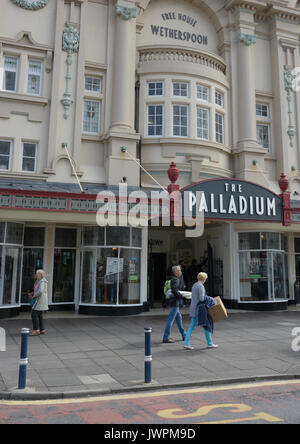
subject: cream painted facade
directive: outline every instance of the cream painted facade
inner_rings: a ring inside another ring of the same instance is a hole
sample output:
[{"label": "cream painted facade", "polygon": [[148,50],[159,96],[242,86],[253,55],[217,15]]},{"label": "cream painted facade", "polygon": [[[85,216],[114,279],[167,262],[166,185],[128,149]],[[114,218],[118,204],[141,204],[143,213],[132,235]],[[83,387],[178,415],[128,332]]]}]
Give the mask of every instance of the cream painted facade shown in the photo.
[{"label": "cream painted facade", "polygon": [[[80,193],[66,150],[67,146],[77,174],[87,194],[115,186],[125,180],[129,187],[140,187],[147,191],[158,187],[154,181],[138,167],[138,161],[165,188],[169,183],[167,171],[171,162],[175,162],[180,172],[177,183],[182,187],[208,179],[228,178],[252,182],[277,194],[281,193],[278,182],[282,172],[289,178],[289,192],[295,208],[300,194],[300,97],[292,85],[292,74],[300,65],[299,39],[300,21],[300,7],[297,0],[193,0],[140,0],[37,0],[2,0],[0,23],[0,192],[3,203],[0,210],[0,221],[45,228],[44,265],[52,284],[55,255],[55,230],[60,227],[77,229],[77,240],[69,249],[74,248],[75,297],[68,302],[78,307],[82,302],[84,253],[89,248],[81,243],[81,232],[87,227],[96,225],[95,212],[80,210],[79,204],[74,211],[59,211],[58,201],[51,207],[30,207],[30,203],[10,207],[5,196],[14,190],[38,193]],[[297,276],[295,246],[299,225],[284,226],[279,223],[245,222],[241,221],[212,222],[206,229],[204,239],[193,242],[187,266],[194,256],[203,256],[208,240],[213,246],[215,255],[223,262],[224,283],[223,294],[226,300],[241,301],[240,277],[236,273],[239,268],[239,232],[274,232],[286,235],[288,250],[284,249],[282,240],[277,248],[287,256],[288,293],[281,299],[294,299],[294,283]],[[134,297],[135,305],[144,305],[149,299],[147,282],[148,262],[147,240],[152,237],[165,240],[166,265],[170,265],[177,243],[171,239],[185,235],[143,228],[140,244],[139,298]],[[91,285],[91,304],[101,304],[95,285]],[[97,252],[94,244],[90,249],[96,259],[93,280],[97,279]],[[108,305],[121,304],[118,290],[113,303]],[[131,231],[127,247],[131,247],[134,236]],[[122,244],[115,244],[120,260]],[[268,284],[273,293],[276,284]]]}]

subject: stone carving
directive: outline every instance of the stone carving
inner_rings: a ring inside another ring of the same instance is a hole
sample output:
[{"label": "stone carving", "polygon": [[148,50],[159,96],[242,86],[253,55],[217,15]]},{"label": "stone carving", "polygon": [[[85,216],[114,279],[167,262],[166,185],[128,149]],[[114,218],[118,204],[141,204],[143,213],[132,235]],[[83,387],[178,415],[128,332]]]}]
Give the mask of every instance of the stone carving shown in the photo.
[{"label": "stone carving", "polygon": [[77,52],[79,47],[79,34],[78,30],[70,26],[66,28],[65,28],[63,32],[63,36],[62,47],[64,51],[71,54]]},{"label": "stone carving", "polygon": [[237,41],[240,42],[244,43],[247,46],[251,46],[251,45],[256,43],[257,39],[256,35],[254,34],[247,34],[240,32],[237,35]]},{"label": "stone carving", "polygon": [[24,9],[31,10],[38,10],[43,8],[48,4],[49,0],[38,0],[34,1],[26,0],[11,0],[13,4],[20,7]]},{"label": "stone carving", "polygon": [[137,12],[137,8],[135,7],[125,7],[120,5],[116,5],[115,10],[117,15],[120,15],[122,19],[127,20],[131,19],[132,18],[136,18]]},{"label": "stone carving", "polygon": [[296,132],[296,131],[293,124],[292,115],[292,92],[294,89],[294,81],[296,77],[293,72],[293,71],[289,69],[284,71],[284,77],[285,89],[287,92],[288,110],[289,120],[289,124],[287,133],[289,137],[290,141],[290,146],[293,147],[294,145],[294,139]]},{"label": "stone carving", "polygon": [[79,34],[78,30],[70,26],[63,30],[62,48],[67,54],[66,62],[67,66],[67,71],[65,79],[66,79],[66,87],[65,92],[63,98],[61,102],[64,108],[64,118],[67,119],[69,115],[69,111],[70,107],[73,102],[71,99],[71,95],[69,86],[71,78],[71,70],[70,68],[72,64],[72,54],[78,52],[79,46]]}]

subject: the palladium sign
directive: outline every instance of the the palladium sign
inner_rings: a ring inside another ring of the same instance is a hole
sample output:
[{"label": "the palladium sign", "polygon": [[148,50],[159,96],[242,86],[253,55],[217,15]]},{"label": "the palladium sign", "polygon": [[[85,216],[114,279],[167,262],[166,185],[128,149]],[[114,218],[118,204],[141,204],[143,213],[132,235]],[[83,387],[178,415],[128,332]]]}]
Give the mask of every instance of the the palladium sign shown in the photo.
[{"label": "the palladium sign", "polygon": [[182,190],[181,189],[185,205],[195,218],[198,212],[204,212],[204,217],[212,219],[251,220],[278,222],[282,222],[282,200],[278,195],[264,188],[253,183],[231,179],[215,179],[203,181],[187,187]]}]

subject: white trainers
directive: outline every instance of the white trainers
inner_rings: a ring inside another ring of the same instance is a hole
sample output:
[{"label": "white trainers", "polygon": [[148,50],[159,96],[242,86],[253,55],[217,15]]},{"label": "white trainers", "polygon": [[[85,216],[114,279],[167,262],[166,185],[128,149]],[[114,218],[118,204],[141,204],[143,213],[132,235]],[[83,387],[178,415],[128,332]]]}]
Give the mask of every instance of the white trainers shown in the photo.
[{"label": "white trainers", "polygon": [[183,347],[188,350],[192,350],[195,348],[192,346],[188,345],[184,345]]},{"label": "white trainers", "polygon": [[218,348],[219,346],[217,344],[213,344],[206,347],[209,349]]}]

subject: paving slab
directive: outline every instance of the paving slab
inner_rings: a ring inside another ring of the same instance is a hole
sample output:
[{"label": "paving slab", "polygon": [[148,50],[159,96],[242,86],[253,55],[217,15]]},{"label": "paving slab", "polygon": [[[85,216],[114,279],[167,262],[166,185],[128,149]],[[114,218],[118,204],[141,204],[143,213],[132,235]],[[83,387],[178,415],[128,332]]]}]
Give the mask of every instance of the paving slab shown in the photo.
[{"label": "paving slab", "polygon": [[[49,393],[49,396],[80,395],[94,391],[98,393],[136,388],[176,386],[207,382],[212,383],[219,380],[264,377],[283,377],[300,375],[300,353],[291,349],[293,327],[300,327],[300,309],[280,312],[247,312],[229,311],[229,318],[215,325],[214,341],[219,344],[219,349],[207,350],[202,328],[195,330],[191,340],[194,350],[185,350],[177,326],[173,324],[171,336],[177,341],[173,344],[162,344],[162,336],[167,318],[167,314],[157,310],[135,316],[121,317],[93,317],[63,313],[50,313],[46,315],[46,335],[29,338],[29,360],[27,381],[28,391],[36,396],[41,392]],[[16,318],[0,320],[0,327],[5,329],[7,337],[7,350],[0,353],[0,388],[1,396],[6,396],[10,393],[17,394],[18,364],[20,349],[20,332],[23,327],[32,327],[29,313]],[[144,326],[152,326],[152,372],[153,384],[144,384]],[[186,329],[189,325],[188,309],[183,309],[183,321]]]}]

